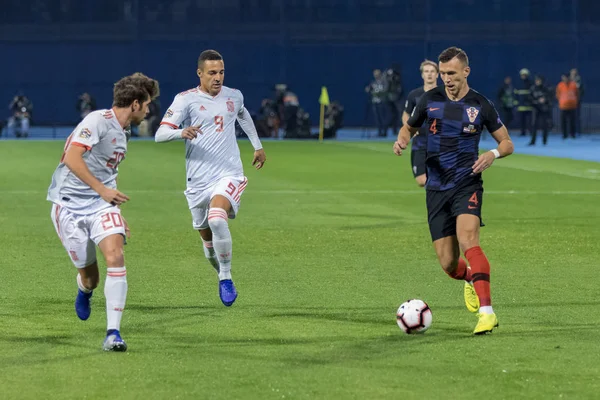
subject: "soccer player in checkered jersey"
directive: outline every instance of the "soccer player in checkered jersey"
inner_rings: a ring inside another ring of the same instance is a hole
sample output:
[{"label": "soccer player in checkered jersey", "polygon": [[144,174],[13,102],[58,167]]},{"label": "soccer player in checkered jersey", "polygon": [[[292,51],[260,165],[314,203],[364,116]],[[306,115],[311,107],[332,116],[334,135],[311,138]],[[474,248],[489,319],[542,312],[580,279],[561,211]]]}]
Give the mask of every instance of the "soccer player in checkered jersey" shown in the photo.
[{"label": "soccer player in checkered jersey", "polygon": [[237,298],[237,292],[231,277],[232,243],[228,220],[235,218],[239,209],[241,196],[246,188],[247,180],[244,174],[235,132],[236,119],[247,135],[255,151],[252,162],[256,169],[262,168],[266,160],[265,153],[250,115],[244,106],[242,92],[223,86],[224,76],[224,62],[222,56],[214,50],[206,50],[198,57],[197,74],[200,79],[200,85],[177,95],[167,111],[155,136],[156,143],[180,139],[185,140],[186,154],[186,170],[187,188],[185,193],[192,216],[193,228],[199,231],[203,244],[204,255],[218,273],[220,299],[225,306],[231,306]]},{"label": "soccer player in checkered jersey", "polygon": [[[407,146],[411,137],[426,120],[428,125],[426,164],[427,168],[426,197],[429,227],[434,247],[442,268],[451,278],[465,281],[464,295],[467,308],[472,312],[478,313],[478,321],[473,334],[484,334],[492,331],[499,323],[492,307],[490,289],[490,264],[480,246],[479,240],[483,190],[482,172],[491,166],[496,158],[505,157],[513,153],[514,146],[492,103],[485,97],[469,87],[467,81],[470,71],[468,57],[462,49],[451,47],[442,52],[439,57],[439,72],[445,86],[432,89],[423,95],[406,124],[401,129],[393,146],[394,153],[400,156]],[[498,143],[498,148],[479,154],[479,141],[484,126]],[[468,261],[469,266],[460,256],[461,250]]]},{"label": "soccer player in checkered jersey", "polygon": [[61,160],[53,175],[47,198],[52,204],[51,216],[56,231],[78,272],[77,277],[78,292],[75,302],[76,315],[82,320],[87,320],[91,312],[91,299],[94,289],[99,285],[99,273],[96,255],[96,245],[100,248],[107,265],[107,273],[104,289],[107,313],[107,333],[102,348],[107,351],[125,351],[127,347],[120,334],[120,324],[128,290],[123,250],[125,235],[129,236],[129,228],[121,213],[120,205],[128,201],[129,197],[117,189],[118,166],[126,156],[130,124],[139,124],[145,117],[148,111],[148,104],[160,94],[158,82],[140,73],[121,78],[114,86],[112,108],[92,112],[83,119],[67,139]]},{"label": "soccer player in checkered jersey", "polygon": [[[437,86],[437,80],[439,75],[438,70],[438,66],[435,62],[428,60],[424,60],[419,67],[424,84],[420,87],[413,90],[408,94],[402,118],[403,124],[406,124],[412,112],[423,94]],[[424,187],[426,182],[426,167],[425,163],[426,159],[427,128],[422,126],[416,135],[412,138],[411,155],[411,163],[413,174],[417,183],[420,187]]]}]

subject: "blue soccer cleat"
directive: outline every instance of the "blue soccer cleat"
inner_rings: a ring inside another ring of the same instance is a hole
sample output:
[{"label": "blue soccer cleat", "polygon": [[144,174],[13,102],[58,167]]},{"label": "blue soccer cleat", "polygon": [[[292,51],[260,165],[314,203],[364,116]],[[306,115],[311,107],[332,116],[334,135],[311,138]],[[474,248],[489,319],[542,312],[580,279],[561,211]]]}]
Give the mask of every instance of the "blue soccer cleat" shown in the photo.
[{"label": "blue soccer cleat", "polygon": [[106,351],[124,352],[127,350],[127,346],[121,337],[118,330],[108,330],[107,335],[104,341],[103,346],[103,350]]},{"label": "blue soccer cleat", "polygon": [[76,313],[79,319],[84,320],[84,321],[88,319],[91,313],[91,299],[93,292],[85,293],[79,289],[75,301],[75,307]]},{"label": "blue soccer cleat", "polygon": [[232,305],[235,301],[237,297],[237,292],[233,283],[231,279],[226,279],[219,282],[219,293],[221,300],[224,305],[228,307]]}]

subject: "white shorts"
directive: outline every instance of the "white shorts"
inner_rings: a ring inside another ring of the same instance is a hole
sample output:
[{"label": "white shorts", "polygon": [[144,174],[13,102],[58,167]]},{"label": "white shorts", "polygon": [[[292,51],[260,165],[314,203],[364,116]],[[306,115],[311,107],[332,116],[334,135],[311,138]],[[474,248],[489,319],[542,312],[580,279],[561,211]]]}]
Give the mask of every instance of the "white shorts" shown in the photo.
[{"label": "white shorts", "polygon": [[209,227],[208,222],[208,214],[211,200],[215,195],[220,195],[228,199],[231,204],[231,210],[229,214],[229,219],[234,219],[238,212],[240,204],[240,200],[247,184],[247,179],[244,175],[237,177],[231,177],[223,178],[215,184],[207,189],[202,191],[198,191],[192,188],[188,188],[184,193],[187,199],[192,216],[194,230],[206,229]]},{"label": "white shorts", "polygon": [[121,216],[121,210],[117,207],[110,207],[88,215],[83,215],[74,213],[59,205],[53,204],[51,213],[51,217],[56,231],[63,245],[67,251],[74,265],[78,268],[83,268],[90,265],[96,261],[96,246],[105,238],[111,235],[118,234],[125,236],[125,229],[123,220]]}]

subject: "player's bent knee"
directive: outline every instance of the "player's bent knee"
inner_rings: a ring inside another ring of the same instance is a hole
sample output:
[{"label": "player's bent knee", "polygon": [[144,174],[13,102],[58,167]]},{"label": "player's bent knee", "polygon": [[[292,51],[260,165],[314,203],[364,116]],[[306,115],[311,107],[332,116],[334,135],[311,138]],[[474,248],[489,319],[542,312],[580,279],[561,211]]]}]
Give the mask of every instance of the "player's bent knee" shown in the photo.
[{"label": "player's bent knee", "polygon": [[108,251],[104,254],[105,262],[106,260],[107,267],[111,268],[116,268],[123,267],[124,265],[124,258],[122,249],[116,248]]},{"label": "player's bent knee", "polygon": [[471,248],[479,245],[479,233],[475,230],[468,230],[461,232],[458,238],[460,248],[464,251]]},{"label": "player's bent knee", "polygon": [[218,208],[211,208],[209,212],[208,223],[212,233],[218,236],[225,231],[228,230],[228,216],[225,210]]},{"label": "player's bent knee", "polygon": [[453,257],[449,257],[441,259],[440,260],[440,264],[443,270],[447,273],[452,273],[457,269],[458,265],[458,260]]},{"label": "player's bent knee", "polygon": [[82,282],[86,289],[93,290],[97,288],[99,283],[99,277],[95,276],[91,277],[84,278],[83,277]]}]

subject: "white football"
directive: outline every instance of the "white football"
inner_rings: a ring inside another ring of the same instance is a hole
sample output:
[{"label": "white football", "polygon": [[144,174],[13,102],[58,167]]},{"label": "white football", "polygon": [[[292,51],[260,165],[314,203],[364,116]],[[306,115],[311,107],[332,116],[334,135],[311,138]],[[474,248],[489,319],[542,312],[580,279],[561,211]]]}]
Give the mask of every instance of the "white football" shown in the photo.
[{"label": "white football", "polygon": [[401,330],[408,334],[419,333],[425,332],[432,325],[432,312],[428,305],[424,301],[417,299],[412,299],[403,303],[397,310],[397,323]]}]

